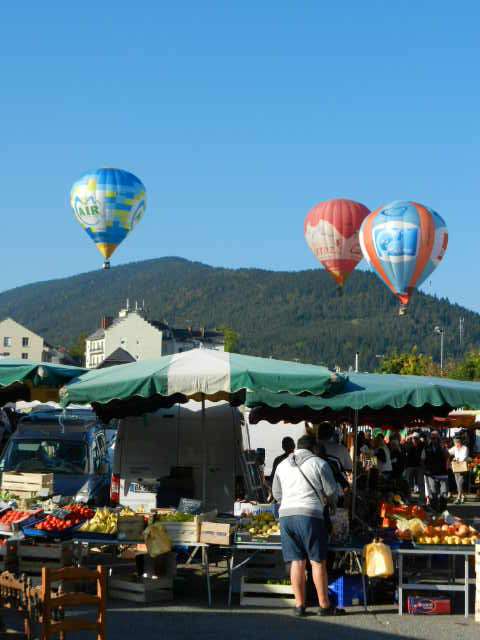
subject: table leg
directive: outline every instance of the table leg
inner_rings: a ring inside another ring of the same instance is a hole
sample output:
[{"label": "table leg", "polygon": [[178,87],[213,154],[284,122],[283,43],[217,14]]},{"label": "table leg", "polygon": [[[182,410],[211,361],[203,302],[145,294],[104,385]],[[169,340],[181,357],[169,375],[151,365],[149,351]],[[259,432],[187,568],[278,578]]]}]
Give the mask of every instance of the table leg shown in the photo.
[{"label": "table leg", "polygon": [[362,584],[364,603],[364,608],[367,613],[368,611],[367,592],[366,579],[361,559],[359,558],[361,557],[359,552],[355,550],[354,555],[355,559],[362,578]]},{"label": "table leg", "polygon": [[232,596],[233,582],[233,577],[234,561],[235,553],[234,549],[232,549],[230,558],[228,562],[229,570],[229,578],[228,601],[228,606],[230,609],[231,605]]},{"label": "table leg", "polygon": [[211,579],[210,577],[209,564],[208,547],[202,547],[202,559],[204,566],[205,573],[207,585],[207,589],[208,605],[209,609],[212,605]]},{"label": "table leg", "polygon": [[465,617],[468,617],[469,613],[469,558],[467,554],[466,553],[464,557],[465,571]]},{"label": "table leg", "polygon": [[403,557],[401,552],[398,557],[398,563],[399,575],[398,588],[399,610],[399,615],[402,616],[403,614]]}]

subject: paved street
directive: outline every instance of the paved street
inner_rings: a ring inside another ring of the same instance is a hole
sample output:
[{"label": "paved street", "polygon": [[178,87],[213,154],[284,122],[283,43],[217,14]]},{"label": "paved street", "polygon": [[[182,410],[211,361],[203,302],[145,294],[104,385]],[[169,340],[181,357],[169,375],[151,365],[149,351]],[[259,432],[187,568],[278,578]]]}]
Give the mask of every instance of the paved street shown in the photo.
[{"label": "paved street", "polygon": [[295,637],[304,640],[327,638],[338,640],[377,640],[393,638],[411,638],[441,640],[456,638],[463,640],[479,640],[480,626],[471,618],[466,622],[462,616],[451,616],[423,617],[405,616],[401,618],[390,608],[384,609],[378,608],[375,613],[350,613],[345,617],[326,621],[315,616],[301,620],[295,619],[288,611],[259,610],[234,608],[230,611],[218,608],[210,610],[198,607],[184,608],[175,606],[147,608],[117,606],[108,610],[108,622],[109,638],[116,640],[130,640],[134,638],[172,640],[185,640],[193,637],[197,640],[215,640],[226,638],[230,640],[250,640],[254,638],[282,640],[291,640]]}]

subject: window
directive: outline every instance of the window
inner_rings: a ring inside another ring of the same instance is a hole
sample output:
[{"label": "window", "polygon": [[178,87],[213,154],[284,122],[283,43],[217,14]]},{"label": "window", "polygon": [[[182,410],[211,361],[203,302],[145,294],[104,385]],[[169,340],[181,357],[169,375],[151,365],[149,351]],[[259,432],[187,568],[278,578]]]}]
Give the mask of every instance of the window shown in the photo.
[{"label": "window", "polygon": [[28,360],[28,353],[22,353],[22,359],[26,360],[27,358]]},{"label": "window", "polygon": [[22,347],[29,347],[29,338],[27,337],[22,337]]},{"label": "window", "polygon": [[3,346],[6,347],[11,347],[12,345],[12,338],[10,337],[4,337],[3,342]]},{"label": "window", "polygon": [[38,473],[52,473],[66,475],[84,474],[87,467],[88,454],[86,445],[77,441],[29,439],[30,440],[10,440],[2,456],[1,465],[5,471],[16,471]]}]

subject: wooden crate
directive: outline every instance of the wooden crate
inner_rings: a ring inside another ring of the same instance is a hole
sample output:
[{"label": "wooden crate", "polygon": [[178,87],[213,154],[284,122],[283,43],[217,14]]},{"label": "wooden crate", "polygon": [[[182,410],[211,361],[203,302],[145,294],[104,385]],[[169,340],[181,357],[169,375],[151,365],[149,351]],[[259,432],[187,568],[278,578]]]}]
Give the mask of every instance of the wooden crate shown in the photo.
[{"label": "wooden crate", "polygon": [[11,541],[7,539],[5,544],[0,545],[0,572],[7,571],[12,571],[16,568],[17,556],[17,541]]},{"label": "wooden crate", "polygon": [[189,522],[161,522],[173,545],[185,543],[185,544],[200,542],[201,524],[204,521],[215,519],[217,515],[217,511],[210,512],[194,516],[194,520]]},{"label": "wooden crate", "polygon": [[258,607],[277,608],[294,607],[295,601],[291,585],[281,585],[262,583],[261,582],[255,583],[246,581],[244,576],[241,581],[240,600],[240,606],[249,606]]},{"label": "wooden crate", "polygon": [[46,543],[40,543],[21,541],[17,545],[18,569],[19,573],[26,573],[37,574],[41,573],[42,567],[55,568],[62,568],[71,565],[73,561],[73,544],[70,542]]},{"label": "wooden crate", "polygon": [[246,579],[264,581],[269,579],[280,580],[284,579],[288,577],[281,551],[269,550],[257,552],[244,568],[243,575]]},{"label": "wooden crate", "polygon": [[7,490],[16,495],[27,498],[39,494],[45,496],[52,495],[53,491],[53,474],[9,472],[2,473],[1,489]]},{"label": "wooden crate", "polygon": [[163,577],[152,579],[139,578],[135,575],[129,575],[127,576],[113,576],[109,578],[108,585],[108,594],[111,599],[123,600],[141,603],[146,603],[167,602],[173,600],[173,577]]},{"label": "wooden crate", "polygon": [[139,541],[143,541],[143,534],[145,527],[145,519],[143,515],[136,515],[132,516],[123,516],[118,518],[118,525],[117,523],[118,531],[117,536],[118,540]]}]

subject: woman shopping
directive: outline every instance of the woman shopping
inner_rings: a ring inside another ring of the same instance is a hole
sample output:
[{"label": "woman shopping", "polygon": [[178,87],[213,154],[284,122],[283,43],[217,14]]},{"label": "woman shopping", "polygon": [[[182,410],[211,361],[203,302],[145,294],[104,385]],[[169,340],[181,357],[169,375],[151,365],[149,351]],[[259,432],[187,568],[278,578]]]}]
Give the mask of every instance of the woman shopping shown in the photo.
[{"label": "woman shopping", "polygon": [[456,504],[463,503],[465,499],[464,492],[464,483],[468,470],[468,466],[467,462],[469,453],[468,448],[464,445],[460,436],[455,436],[454,441],[454,446],[449,449],[449,455],[453,458],[452,465],[452,471],[453,471],[457,488],[457,497]]}]

